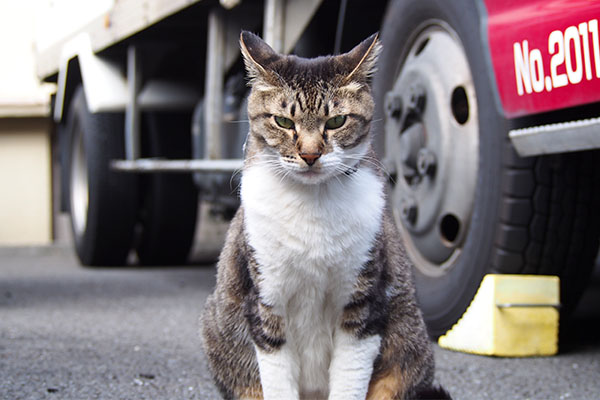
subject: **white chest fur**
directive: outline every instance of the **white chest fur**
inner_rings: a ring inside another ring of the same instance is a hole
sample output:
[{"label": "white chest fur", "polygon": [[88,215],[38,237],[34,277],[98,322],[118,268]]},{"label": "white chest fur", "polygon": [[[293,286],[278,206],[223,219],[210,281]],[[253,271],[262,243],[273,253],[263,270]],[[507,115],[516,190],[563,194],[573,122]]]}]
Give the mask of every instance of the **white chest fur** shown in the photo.
[{"label": "white chest fur", "polygon": [[272,306],[284,318],[286,326],[286,341],[297,356],[300,389],[304,392],[327,390],[327,379],[335,327],[348,300],[359,271],[369,257],[369,252],[380,229],[384,203],[383,184],[370,169],[360,169],[351,176],[344,176],[319,185],[305,185],[283,180],[266,167],[256,166],[244,171],[241,193],[245,216],[245,229],[261,270],[261,280],[258,284],[262,302]]}]

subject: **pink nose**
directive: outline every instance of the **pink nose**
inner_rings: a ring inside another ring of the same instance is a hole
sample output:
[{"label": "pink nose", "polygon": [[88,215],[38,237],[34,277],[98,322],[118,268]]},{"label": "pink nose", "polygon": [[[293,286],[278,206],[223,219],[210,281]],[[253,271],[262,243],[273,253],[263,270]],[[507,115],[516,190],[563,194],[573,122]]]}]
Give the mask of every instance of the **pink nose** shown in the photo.
[{"label": "pink nose", "polygon": [[321,153],[300,153],[299,156],[310,166],[312,166],[321,155]]}]

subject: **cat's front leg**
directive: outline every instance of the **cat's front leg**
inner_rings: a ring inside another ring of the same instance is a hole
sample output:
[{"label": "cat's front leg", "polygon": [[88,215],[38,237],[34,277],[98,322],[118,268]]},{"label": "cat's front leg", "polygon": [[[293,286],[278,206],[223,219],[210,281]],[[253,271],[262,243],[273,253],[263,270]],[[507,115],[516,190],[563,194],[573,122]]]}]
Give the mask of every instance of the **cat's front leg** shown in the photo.
[{"label": "cat's front leg", "polygon": [[342,328],[336,331],[334,337],[334,350],[329,372],[330,380],[330,389],[329,400],[365,400],[367,393],[369,384],[373,370],[374,362],[380,350],[381,338],[379,335],[372,335],[362,338],[357,337],[354,332],[349,332]]},{"label": "cat's front leg", "polygon": [[257,346],[256,351],[260,374],[262,388],[265,400],[294,399],[299,399],[299,394],[297,381],[298,373],[298,369],[295,361],[290,351],[289,345],[285,345],[274,351],[265,351]]},{"label": "cat's front leg", "polygon": [[298,362],[285,338],[285,326],[283,318],[275,313],[272,307],[263,303],[255,297],[255,301],[249,301],[246,306],[246,315],[255,347],[263,395],[265,400],[272,400],[287,399],[293,400],[299,398],[299,390],[298,386],[299,368]]}]

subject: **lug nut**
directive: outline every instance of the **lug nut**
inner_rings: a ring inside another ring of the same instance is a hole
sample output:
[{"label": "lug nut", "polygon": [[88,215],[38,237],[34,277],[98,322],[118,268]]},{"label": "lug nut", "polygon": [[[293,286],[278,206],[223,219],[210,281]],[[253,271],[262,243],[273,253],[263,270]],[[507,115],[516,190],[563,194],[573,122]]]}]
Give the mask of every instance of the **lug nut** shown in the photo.
[{"label": "lug nut", "polygon": [[417,168],[419,175],[424,176],[428,175],[431,176],[435,173],[436,167],[436,158],[435,154],[430,150],[426,148],[421,148],[418,153],[417,158]]},{"label": "lug nut", "polygon": [[385,101],[385,107],[387,111],[388,116],[395,119],[399,119],[401,117],[403,104],[402,103],[402,98],[396,93],[391,91],[386,94]]},{"label": "lug nut", "polygon": [[417,114],[421,115],[425,108],[426,98],[425,89],[419,85],[415,84],[409,88],[408,97],[408,109]]},{"label": "lug nut", "polygon": [[402,219],[408,224],[412,226],[416,223],[418,210],[416,205],[414,201],[405,199],[402,206],[401,211]]}]

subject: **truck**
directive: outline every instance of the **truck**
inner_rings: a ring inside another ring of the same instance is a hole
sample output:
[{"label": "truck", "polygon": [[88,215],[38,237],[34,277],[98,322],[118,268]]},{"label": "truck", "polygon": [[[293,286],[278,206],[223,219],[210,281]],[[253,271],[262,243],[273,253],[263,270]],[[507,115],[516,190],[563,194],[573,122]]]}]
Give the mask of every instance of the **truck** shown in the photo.
[{"label": "truck", "polygon": [[574,308],[592,272],[599,245],[600,213],[593,211],[599,203],[600,91],[599,2],[546,0],[391,0],[387,1],[337,0],[110,0],[94,3],[95,13],[75,1],[77,7],[86,8],[88,19],[64,18],[55,0],[43,17],[49,33],[60,24],[61,35],[42,35],[44,43],[38,46],[38,75],[42,81],[56,83],[52,111],[61,170],[61,210],[70,213],[75,250],[83,265],[124,265],[133,250],[141,265],[185,263],[194,235],[199,197],[227,216],[238,207],[236,184],[243,161],[243,145],[248,129],[246,105],[248,89],[238,46],[240,29],[258,32],[277,51],[307,57],[345,52],[376,31],[384,45],[371,86],[376,100],[373,144],[389,179],[388,204],[414,268],[418,299],[431,335],[443,334],[462,316],[487,273],[558,275],[561,282],[561,311],[566,317]]}]

